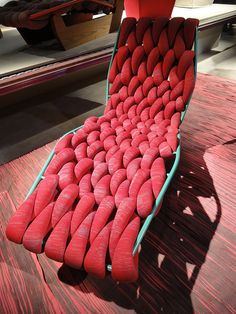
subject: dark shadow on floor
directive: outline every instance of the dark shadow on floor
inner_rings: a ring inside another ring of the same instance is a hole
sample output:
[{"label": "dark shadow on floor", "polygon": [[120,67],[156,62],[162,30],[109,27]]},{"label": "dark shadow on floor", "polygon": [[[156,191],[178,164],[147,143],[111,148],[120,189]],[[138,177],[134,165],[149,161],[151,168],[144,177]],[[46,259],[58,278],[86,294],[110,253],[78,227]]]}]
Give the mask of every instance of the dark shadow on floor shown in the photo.
[{"label": "dark shadow on floor", "polygon": [[[212,179],[203,158],[204,152],[199,149],[193,152],[182,151],[181,162],[176,175],[171,184],[160,212],[151,225],[142,243],[139,268],[140,274],[138,282],[133,284],[116,284],[109,276],[103,281],[91,278],[81,271],[74,270],[64,265],[58,270],[58,276],[61,281],[80,290],[80,284],[86,284],[86,280],[93,283],[89,286],[94,288],[88,293],[93,293],[100,298],[113,302],[126,309],[134,309],[136,313],[194,313],[191,297],[191,293],[201,268],[205,261],[210,244],[219,223],[221,215],[221,205],[215,190]],[[211,198],[211,208],[203,207],[198,198]],[[217,209],[212,220],[212,207]]]},{"label": "dark shadow on floor", "polygon": [[0,131],[2,135],[0,138],[0,164],[3,164],[57,139],[65,133],[83,124],[86,115],[92,114],[94,110],[96,114],[101,114],[103,110],[103,106],[105,102],[105,73],[101,72],[91,77],[87,77],[82,81],[76,82],[72,84],[65,83],[63,87],[48,93],[40,94],[39,96],[32,98],[1,108],[0,123]]},{"label": "dark shadow on floor", "polygon": [[3,117],[0,118],[1,122],[0,127],[0,133],[8,135],[0,138],[0,148],[4,145],[17,143],[17,142],[29,137],[33,136],[38,133],[46,130],[56,125],[64,122],[77,116],[82,114],[87,111],[91,110],[101,105],[102,104],[75,97],[68,96],[64,96],[60,97],[56,97],[52,100],[47,101],[36,104],[33,106],[26,107],[20,111],[14,113],[9,116]]},{"label": "dark shadow on floor", "polygon": [[[0,164],[7,162],[55,140],[71,129],[76,127],[83,123],[76,118],[96,108],[102,107],[100,103],[94,102],[88,100],[70,96],[63,96],[61,97],[55,97],[52,101],[43,102],[26,107],[9,115],[1,116],[0,119],[0,132],[2,135],[0,138]],[[79,124],[77,125],[76,120]]]}]

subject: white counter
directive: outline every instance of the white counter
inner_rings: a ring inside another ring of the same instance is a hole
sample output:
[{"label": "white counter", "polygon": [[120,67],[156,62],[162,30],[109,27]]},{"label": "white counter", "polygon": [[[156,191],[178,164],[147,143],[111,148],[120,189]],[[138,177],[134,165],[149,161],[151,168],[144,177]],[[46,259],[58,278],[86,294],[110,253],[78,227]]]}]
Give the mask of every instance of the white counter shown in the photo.
[{"label": "white counter", "polygon": [[200,23],[199,25],[200,27],[201,28],[205,26],[213,24],[217,24],[218,22],[233,18],[236,18],[236,5],[214,4],[210,5],[199,8],[186,8],[174,7],[174,9],[172,13],[172,17],[196,18],[199,19]]}]

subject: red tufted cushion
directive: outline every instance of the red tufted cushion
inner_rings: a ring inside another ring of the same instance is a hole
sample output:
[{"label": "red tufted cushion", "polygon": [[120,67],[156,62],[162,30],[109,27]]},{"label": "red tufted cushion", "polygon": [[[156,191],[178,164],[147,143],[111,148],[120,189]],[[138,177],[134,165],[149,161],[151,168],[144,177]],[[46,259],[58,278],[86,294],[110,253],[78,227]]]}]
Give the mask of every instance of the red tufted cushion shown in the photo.
[{"label": "red tufted cushion", "polygon": [[29,224],[35,217],[34,213],[34,209],[35,199],[37,194],[37,190],[31,194],[28,198],[17,210],[8,223],[6,230],[6,235],[8,239],[14,242],[19,244],[22,243],[22,239],[27,228]]},{"label": "red tufted cushion", "polygon": [[112,277],[116,280],[122,282],[136,281],[138,278],[138,252],[134,257],[132,254],[132,249],[140,228],[140,219],[137,215],[133,215],[130,222],[125,229],[121,236],[115,249],[113,257],[112,270]]},{"label": "red tufted cushion", "polygon": [[66,249],[64,256],[64,260],[66,264],[74,268],[80,269],[82,267],[85,254],[86,254],[86,249],[88,244],[90,231],[92,223],[94,218],[95,213],[94,211],[89,213],[74,233]]},{"label": "red tufted cushion", "polygon": [[46,237],[45,251],[47,256],[76,268],[84,267],[88,272],[101,278],[106,275],[106,263],[112,263],[112,278],[121,281],[132,281],[138,278],[138,254],[132,255],[133,246],[143,220],[152,212],[154,201],[158,197],[166,178],[166,165],[170,163],[179,143],[178,136],[181,114],[185,109],[194,88],[195,79],[194,72],[195,53],[191,50],[197,24],[196,20],[177,18],[170,20],[162,17],[153,21],[149,18],[142,18],[137,22],[132,18],[127,18],[122,23],[116,51],[109,75],[109,97],[103,116],[98,118],[93,116],[86,119],[83,128],[62,138],[57,144],[55,150],[56,155],[49,164],[45,172],[45,178],[41,181],[36,190],[17,211],[10,221],[6,231],[7,237],[14,242],[23,244],[29,250],[38,253],[43,249],[42,242]]},{"label": "red tufted cushion", "polygon": [[31,251],[38,254],[42,252],[43,248],[43,241],[52,227],[51,224],[51,217],[55,202],[52,202],[44,208],[42,212],[37,216],[29,226],[24,234],[23,239],[23,243],[24,247],[30,251]]},{"label": "red tufted cushion", "polygon": [[[54,228],[46,242],[45,248],[44,249],[46,256],[50,258],[59,262],[63,262],[65,250],[66,250],[67,242],[70,232],[71,219],[72,219],[73,212],[70,210],[64,215],[63,216]],[[24,245],[24,240],[23,243]]]},{"label": "red tufted cushion", "polygon": [[125,228],[129,222],[135,211],[136,207],[136,198],[128,197],[127,198],[123,198],[119,205],[112,225],[110,237],[109,242],[109,251],[111,259],[112,260],[113,259],[113,255],[116,248],[118,242]]}]

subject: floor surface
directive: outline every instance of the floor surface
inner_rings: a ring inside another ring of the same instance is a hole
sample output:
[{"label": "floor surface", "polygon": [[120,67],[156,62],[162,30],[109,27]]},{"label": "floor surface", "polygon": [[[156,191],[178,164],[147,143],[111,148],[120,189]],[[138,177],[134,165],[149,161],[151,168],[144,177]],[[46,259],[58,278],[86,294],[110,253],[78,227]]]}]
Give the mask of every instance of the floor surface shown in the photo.
[{"label": "floor surface", "polygon": [[23,200],[28,190],[48,155],[54,143],[49,144],[0,167],[0,219],[1,223],[0,234],[0,272],[1,276],[0,287],[0,313],[64,313],[68,314],[81,313],[179,313],[183,314],[200,313],[216,313],[227,314],[236,312],[235,286],[236,276],[235,231],[236,218],[235,214],[236,176],[235,170],[236,150],[236,87],[234,82],[214,76],[199,74],[192,101],[181,129],[182,137],[181,161],[176,175],[172,182],[162,208],[146,235],[142,244],[139,267],[140,275],[138,282],[134,284],[116,284],[109,275],[104,281],[95,279],[81,271],[77,271],[48,259],[42,254],[37,256],[26,251],[22,246],[9,242],[5,237],[4,231],[9,218]]},{"label": "floor surface", "polygon": [[27,153],[52,141],[58,138],[70,130],[82,124],[85,118],[90,115],[100,115],[103,110],[105,102],[105,79],[106,73],[101,72],[88,81],[76,83],[69,86],[65,86],[62,90],[58,90],[51,93],[43,94],[33,98],[18,103],[14,106],[7,107],[1,110],[0,121],[0,132],[5,135],[0,138],[0,164],[7,162]]}]

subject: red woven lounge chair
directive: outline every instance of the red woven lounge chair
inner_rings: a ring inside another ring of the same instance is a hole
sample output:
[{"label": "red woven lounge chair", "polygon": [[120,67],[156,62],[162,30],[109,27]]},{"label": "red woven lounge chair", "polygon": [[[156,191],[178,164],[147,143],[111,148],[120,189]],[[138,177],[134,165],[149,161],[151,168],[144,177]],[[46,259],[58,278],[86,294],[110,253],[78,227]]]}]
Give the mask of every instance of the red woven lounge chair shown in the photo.
[{"label": "red woven lounge chair", "polygon": [[109,269],[115,281],[135,281],[138,277],[138,249],[144,235],[153,217],[158,214],[164,194],[175,172],[179,159],[180,148],[179,137],[179,127],[184,115],[194,88],[196,55],[192,48],[198,21],[194,19],[172,18],[159,17],[153,20],[149,18],[142,18],[137,21],[133,18],[126,18],[122,23],[113,55],[108,77],[107,92],[107,103],[103,116],[86,118],[83,126],[68,133],[60,139],[30,191],[27,200],[23,203],[9,222],[6,232],[8,239],[17,243],[22,243],[25,248],[36,253],[44,252],[50,258],[78,269],[83,267],[87,272],[103,279]]},{"label": "red woven lounge chair", "polygon": [[[0,24],[7,26],[16,27],[22,36],[29,45],[33,44],[56,37],[64,49],[69,49],[81,44],[105,35],[118,29],[120,22],[123,9],[123,0],[76,0],[32,1],[28,2],[22,0],[18,1],[9,1],[4,7],[0,7]],[[94,19],[92,15],[102,12],[107,15]]]}]

